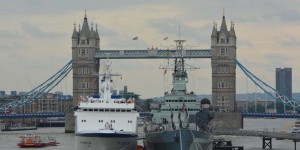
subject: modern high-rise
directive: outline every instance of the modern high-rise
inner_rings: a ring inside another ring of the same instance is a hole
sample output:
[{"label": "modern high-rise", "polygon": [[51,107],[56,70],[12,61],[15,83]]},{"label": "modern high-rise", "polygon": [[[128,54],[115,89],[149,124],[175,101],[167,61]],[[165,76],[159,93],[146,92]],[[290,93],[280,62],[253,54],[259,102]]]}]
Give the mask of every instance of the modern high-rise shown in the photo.
[{"label": "modern high-rise", "polygon": [[[280,69],[282,68],[276,68],[276,89],[282,97],[283,96],[287,96],[288,98],[292,98],[292,68],[286,68]],[[278,100],[277,98],[276,107],[277,113],[285,113],[286,109],[290,109],[285,107],[288,105],[284,105],[279,98]]]},{"label": "modern high-rise", "polygon": [[276,68],[276,90],[280,92],[280,94],[282,94],[290,98],[292,98],[292,68]]}]

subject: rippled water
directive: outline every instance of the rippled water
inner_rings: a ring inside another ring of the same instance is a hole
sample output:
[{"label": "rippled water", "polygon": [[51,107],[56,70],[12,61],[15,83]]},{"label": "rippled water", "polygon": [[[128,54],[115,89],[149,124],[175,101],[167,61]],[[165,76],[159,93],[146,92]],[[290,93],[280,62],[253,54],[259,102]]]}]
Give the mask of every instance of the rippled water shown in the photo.
[{"label": "rippled water", "polygon": [[[57,141],[61,143],[57,146],[53,146],[41,148],[39,150],[74,150],[75,148],[74,138],[74,134],[64,134],[64,128],[39,128],[35,131],[24,131],[4,132],[0,132],[0,150],[21,150],[17,145],[20,136],[25,134],[31,132],[37,133],[42,136],[52,136],[57,138]],[[244,129],[251,130],[259,130],[278,131],[285,130],[289,133],[292,129],[292,126],[295,120],[296,119],[244,119]],[[226,136],[222,136],[224,139],[232,141],[233,145],[240,146],[244,146],[244,150],[262,150],[262,139],[258,137],[248,137]],[[273,139],[272,142],[273,150],[294,150],[294,142],[287,140],[279,140]],[[36,148],[26,148],[26,150],[37,150]],[[297,149],[300,149],[300,141],[297,145]]]}]

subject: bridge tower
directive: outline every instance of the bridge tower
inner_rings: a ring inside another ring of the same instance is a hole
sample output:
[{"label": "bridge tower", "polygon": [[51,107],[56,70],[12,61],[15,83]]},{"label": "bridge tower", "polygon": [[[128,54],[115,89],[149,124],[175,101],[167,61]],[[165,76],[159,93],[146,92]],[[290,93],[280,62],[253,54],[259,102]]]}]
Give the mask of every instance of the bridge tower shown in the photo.
[{"label": "bridge tower", "polygon": [[212,106],[218,107],[220,111],[230,112],[234,112],[236,105],[236,65],[234,61],[236,58],[236,37],[234,28],[234,24],[232,22],[230,29],[228,31],[225,19],[225,15],[224,14],[219,32],[217,28],[216,22],[214,24],[211,36],[211,48],[212,56],[211,60],[212,72]]},{"label": "bridge tower", "polygon": [[[99,59],[94,58],[96,50],[100,49],[100,40],[98,32],[97,25],[95,31],[92,23],[90,29],[88,21],[86,14],[85,15],[84,20],[82,25],[77,31],[74,23],[74,28],[72,36],[72,56],[73,78],[73,106],[77,105],[77,100],[81,97],[93,96],[94,94],[99,92],[99,77],[95,74],[99,74]],[[71,132],[71,133],[75,131],[75,126],[74,113],[73,111],[66,114],[66,121],[65,132],[67,133]]]}]

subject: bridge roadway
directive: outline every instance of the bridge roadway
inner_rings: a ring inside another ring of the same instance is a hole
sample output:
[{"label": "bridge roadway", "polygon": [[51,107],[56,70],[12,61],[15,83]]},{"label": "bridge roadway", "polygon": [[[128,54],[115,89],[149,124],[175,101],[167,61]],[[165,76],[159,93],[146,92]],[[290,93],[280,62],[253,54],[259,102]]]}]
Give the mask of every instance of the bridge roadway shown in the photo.
[{"label": "bridge roadway", "polygon": [[7,119],[22,118],[41,118],[56,117],[65,117],[65,114],[63,113],[30,113],[26,114],[0,114],[0,119]]},{"label": "bridge roadway", "polygon": [[300,118],[300,114],[289,114],[273,113],[244,113],[242,114],[244,118],[247,117],[255,117],[262,118],[266,117],[275,118]]},{"label": "bridge roadway", "polygon": [[259,131],[249,130],[245,130],[239,129],[241,130],[229,129],[218,129],[214,131],[215,135],[225,135],[242,136],[246,136],[263,137],[274,138],[281,139],[285,139],[299,141],[300,139],[300,133],[286,133],[270,131]]},{"label": "bridge roadway", "polygon": [[155,49],[151,48],[153,49],[143,50],[97,50],[94,56],[94,58],[103,59],[109,58],[110,59],[154,59],[173,58],[177,57],[190,58],[211,58],[212,54],[210,49],[203,49],[183,50],[161,50]]},{"label": "bridge roadway", "polygon": [[[66,114],[57,112],[59,113],[52,112],[54,113],[37,113],[19,114],[0,114],[0,119],[21,118],[39,118],[56,117],[65,117],[65,115]],[[248,117],[255,117],[262,118],[266,117],[283,118],[300,118],[300,114],[288,114],[270,113],[243,113],[243,118]],[[140,116],[143,117],[145,117],[151,115],[151,113],[149,112],[140,112]]]}]

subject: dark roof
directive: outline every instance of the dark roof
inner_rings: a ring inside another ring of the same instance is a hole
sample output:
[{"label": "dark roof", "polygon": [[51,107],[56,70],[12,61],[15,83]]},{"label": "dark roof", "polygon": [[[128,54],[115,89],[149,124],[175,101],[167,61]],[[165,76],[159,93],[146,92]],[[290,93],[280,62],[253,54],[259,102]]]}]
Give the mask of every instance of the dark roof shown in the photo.
[{"label": "dark roof", "polygon": [[205,98],[201,100],[201,104],[212,104],[209,102],[211,101],[206,98]]}]

